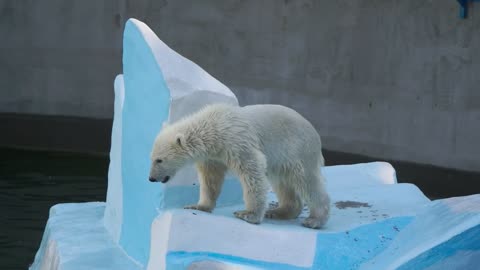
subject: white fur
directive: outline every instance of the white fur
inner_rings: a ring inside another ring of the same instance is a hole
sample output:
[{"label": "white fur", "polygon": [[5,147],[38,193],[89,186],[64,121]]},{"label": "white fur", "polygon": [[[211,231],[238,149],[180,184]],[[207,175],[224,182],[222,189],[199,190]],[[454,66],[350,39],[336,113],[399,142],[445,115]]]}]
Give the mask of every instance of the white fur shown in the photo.
[{"label": "white fur", "polygon": [[[312,125],[294,110],[278,105],[256,105],[239,107],[218,104],[208,106],[198,112],[164,128],[156,138],[151,155],[152,162],[150,178],[163,181],[166,176],[173,177],[177,170],[190,161],[195,162],[200,176],[200,198],[198,204],[186,207],[210,212],[215,206],[223,181],[226,170],[230,170],[237,174],[241,182],[246,210],[234,212],[237,217],[251,223],[260,223],[264,217],[279,219],[290,219],[298,217],[303,207],[303,203],[307,204],[310,210],[310,216],[304,221],[303,225],[310,228],[321,228],[326,222],[329,215],[329,197],[326,193],[324,179],[319,168],[325,164],[322,154],[320,137]],[[268,188],[268,181],[279,198],[279,208],[266,210],[266,195]]]}]

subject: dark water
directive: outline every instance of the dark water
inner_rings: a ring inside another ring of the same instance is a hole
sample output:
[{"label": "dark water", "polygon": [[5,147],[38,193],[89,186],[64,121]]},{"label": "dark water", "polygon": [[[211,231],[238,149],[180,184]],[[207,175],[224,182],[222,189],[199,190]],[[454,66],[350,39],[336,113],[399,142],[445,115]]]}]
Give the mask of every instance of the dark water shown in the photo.
[{"label": "dark water", "polygon": [[50,207],[58,203],[72,202],[105,201],[106,190],[107,186],[108,156],[102,157],[77,154],[0,149],[0,270],[27,269],[32,262],[40,243],[43,231],[47,220]]}]

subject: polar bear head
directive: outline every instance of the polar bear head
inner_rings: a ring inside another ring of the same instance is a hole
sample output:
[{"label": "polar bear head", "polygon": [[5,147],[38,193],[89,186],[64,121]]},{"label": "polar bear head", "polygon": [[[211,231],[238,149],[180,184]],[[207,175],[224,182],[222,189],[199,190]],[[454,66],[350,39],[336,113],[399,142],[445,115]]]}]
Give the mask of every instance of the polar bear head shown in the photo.
[{"label": "polar bear head", "polygon": [[166,183],[175,176],[176,172],[184,166],[192,157],[184,134],[181,132],[171,128],[165,128],[155,139],[151,155],[151,164],[149,177],[149,181]]}]

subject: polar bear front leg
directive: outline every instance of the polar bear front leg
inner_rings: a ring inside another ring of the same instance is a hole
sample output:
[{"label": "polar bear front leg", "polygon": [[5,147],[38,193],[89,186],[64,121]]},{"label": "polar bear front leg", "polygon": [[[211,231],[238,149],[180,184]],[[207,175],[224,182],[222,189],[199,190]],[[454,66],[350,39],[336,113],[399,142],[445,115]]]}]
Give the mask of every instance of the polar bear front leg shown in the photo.
[{"label": "polar bear front leg", "polygon": [[207,212],[211,212],[215,208],[217,199],[220,193],[224,180],[225,175],[227,168],[225,165],[219,162],[211,160],[196,162],[197,170],[199,174],[200,194],[198,203],[195,205],[184,206],[185,209],[194,209],[203,211]]},{"label": "polar bear front leg", "polygon": [[240,179],[243,190],[243,196],[246,210],[237,211],[233,214],[238,218],[239,218],[253,224],[257,224],[261,223],[265,214],[267,197],[268,185],[266,177],[266,159],[262,152],[255,151],[251,154],[243,157],[239,162],[238,166],[235,166],[235,170]]}]

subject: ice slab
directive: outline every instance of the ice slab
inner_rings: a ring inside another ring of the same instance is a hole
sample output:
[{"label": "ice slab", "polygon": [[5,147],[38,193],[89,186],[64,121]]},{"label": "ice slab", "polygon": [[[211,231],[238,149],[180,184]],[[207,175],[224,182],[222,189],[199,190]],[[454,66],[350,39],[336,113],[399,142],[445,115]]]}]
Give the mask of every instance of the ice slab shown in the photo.
[{"label": "ice slab", "polygon": [[[308,269],[313,265],[321,265],[323,261],[333,265],[354,265],[373,256],[384,248],[405,225],[409,223],[418,208],[429,201],[415,186],[408,184],[392,184],[396,182],[390,173],[386,174],[382,173],[391,169],[391,164],[380,162],[373,163],[326,167],[322,169],[328,177],[327,181],[332,201],[332,216],[324,230],[318,231],[305,228],[300,225],[301,219],[309,214],[305,210],[299,219],[288,221],[275,221],[266,219],[260,226],[252,225],[233,217],[233,211],[243,208],[243,204],[220,207],[210,214],[197,211],[178,209],[167,209],[160,212],[149,229],[153,235],[147,242],[151,246],[148,263],[144,264],[129,256],[113,238],[103,224],[102,215],[105,205],[101,203],[71,204],[56,205],[52,208],[42,244],[31,269],[46,269],[53,265],[53,269],[193,269],[207,265],[212,265],[220,269]],[[368,249],[372,250],[365,255],[350,258],[346,263],[342,258]],[[269,199],[273,206],[276,200],[275,195],[270,192]],[[331,248],[331,242],[343,243],[335,249]],[[358,186],[359,181],[363,181],[364,186]]]},{"label": "ice slab", "polygon": [[369,163],[363,163],[351,165],[345,165],[329,166],[323,173],[327,180],[328,187],[332,189],[350,189],[360,187],[373,186],[381,184],[396,184],[397,181],[395,169],[388,162],[371,162]]},{"label": "ice slab", "polygon": [[[150,251],[148,264],[141,264],[132,258],[115,242],[102,224],[103,203],[70,204],[58,205],[52,208],[42,244],[31,269],[202,269],[281,269],[438,269],[449,266],[468,267],[478,264],[480,221],[480,195],[434,201],[428,200],[418,188],[410,184],[392,184],[378,180],[386,176],[367,174],[372,171],[381,172],[391,165],[384,163],[369,163],[356,165],[325,167],[323,172],[329,176],[328,182],[332,206],[331,218],[324,229],[318,231],[300,227],[301,220],[308,215],[306,208],[297,220],[277,221],[267,219],[260,225],[249,224],[234,217],[233,211],[242,209],[243,205],[226,206],[218,208],[211,214],[193,210],[175,209],[165,209],[155,218],[151,227]],[[365,177],[365,186],[355,186],[363,175],[371,175],[371,180]],[[271,193],[269,199],[272,205],[276,204],[275,194]]]},{"label": "ice slab", "polygon": [[110,163],[108,173],[108,177],[107,202],[105,212],[105,226],[109,232],[113,240],[118,243],[120,236],[123,213],[123,190],[121,165],[122,157],[122,114],[125,92],[123,75],[119,75],[115,78],[114,85],[115,100],[114,103],[114,115],[111,138]]},{"label": "ice slab", "polygon": [[[243,209],[243,205],[217,208],[212,214],[191,210],[170,210],[163,213],[156,218],[152,226],[152,244],[148,269],[185,269],[195,262],[215,259],[217,262],[233,264],[239,266],[260,267],[260,269],[311,269],[348,269],[357,267],[362,263],[385,249],[393,238],[411,221],[419,209],[430,202],[416,186],[409,184],[375,184],[357,187],[357,175],[364,175],[390,165],[383,162],[357,165],[328,167],[324,168],[325,174],[329,175],[328,183],[339,183],[346,189],[339,189],[333,184],[329,187],[332,204],[331,217],[325,228],[319,231],[301,227],[301,220],[308,215],[308,209],[304,210],[298,219],[286,221],[265,220],[260,226],[246,223],[233,217],[234,211]],[[373,174],[370,182],[365,176],[364,181],[374,183],[382,176]],[[269,199],[271,204],[276,205],[275,195],[270,192]],[[345,175],[352,181],[345,181]],[[344,174],[344,169],[352,174]],[[350,189],[348,182],[352,185]]]},{"label": "ice slab", "polygon": [[[109,171],[109,182],[105,220],[105,224],[113,238],[134,258],[140,262],[146,263],[148,254],[151,223],[162,209],[181,206],[185,203],[195,203],[198,197],[198,183],[196,173],[192,166],[183,169],[166,185],[149,183],[148,176],[150,162],[149,158],[154,139],[164,124],[173,122],[211,103],[225,103],[238,105],[237,99],[229,89],[194,63],[175,52],[164,43],[143,23],[131,18],[126,24],[124,34],[123,59],[123,76],[116,77],[115,86],[115,99],[114,123],[112,131],[111,161]],[[241,196],[232,195],[230,191],[238,190],[240,186],[233,178],[229,177],[224,188],[225,193],[219,200],[219,205],[237,203],[241,202]]]},{"label": "ice slab", "polygon": [[92,269],[128,269],[135,270],[144,268],[129,257],[112,238],[104,226],[103,219],[105,208],[105,202],[93,202],[91,203],[81,203],[61,204],[53,206],[50,210],[50,215],[45,230],[40,248],[36,255],[35,260],[29,269],[36,270],[69,270]]},{"label": "ice slab", "polygon": [[[155,219],[152,229],[152,252],[148,266],[138,264],[115,243],[102,225],[103,203],[63,204],[52,207],[42,244],[31,269],[63,269],[68,270],[87,269],[251,269],[474,269],[478,264],[480,249],[479,235],[480,231],[479,209],[480,195],[435,201],[418,206],[416,216],[405,216],[381,217],[376,222],[371,219],[377,213],[374,208],[368,223],[364,223],[360,214],[352,216],[349,221],[336,218],[346,209],[333,206],[332,218],[326,230],[316,231],[300,227],[297,221],[274,222],[268,220],[260,226],[248,224],[231,216],[230,211],[242,206],[219,209],[212,214],[189,210],[168,210]],[[359,207],[360,211],[370,210],[370,207]],[[333,202],[342,199],[333,194]],[[418,192],[418,202],[423,200]],[[388,190],[376,190],[385,194]],[[392,188],[403,184],[387,187]]]},{"label": "ice slab", "polygon": [[[216,212],[214,217],[208,214],[194,211],[187,213],[183,210],[169,212],[155,220],[152,231],[160,224],[168,228],[168,242],[159,240],[163,248],[152,247],[152,251],[161,250],[166,257],[152,254],[148,269],[192,269],[197,262],[225,264],[229,267],[256,267],[260,269],[444,269],[477,269],[480,262],[480,195],[452,198],[430,202],[419,192],[415,192],[412,185],[399,184],[360,188],[355,192],[332,193],[333,206],[337,206],[334,201],[343,200],[344,193],[350,198],[357,197],[359,201],[367,201],[370,206],[355,208],[363,212],[356,215],[352,212],[346,213],[343,207],[334,207],[331,219],[324,230],[314,232],[297,227],[299,221],[268,221],[260,226],[244,224],[234,219],[228,219],[230,211],[237,208],[221,209]],[[195,229],[199,227],[202,233],[201,239],[210,239],[214,237],[230,241],[200,241],[198,245],[192,244],[194,239],[198,239]],[[181,230],[184,234],[173,232],[177,229]],[[401,192],[400,186],[408,187]],[[365,211],[369,217],[364,221]],[[380,211],[375,205],[380,206],[384,211]],[[366,194],[363,198],[358,194]],[[341,220],[340,216],[348,217]]]},{"label": "ice slab", "polygon": [[471,195],[473,196],[459,197],[435,201],[420,211],[415,219],[394,241],[390,247],[377,257],[364,265],[362,269],[435,269],[441,269],[445,266],[452,267],[446,269],[475,269],[471,266],[479,267],[480,263],[480,195]]}]

